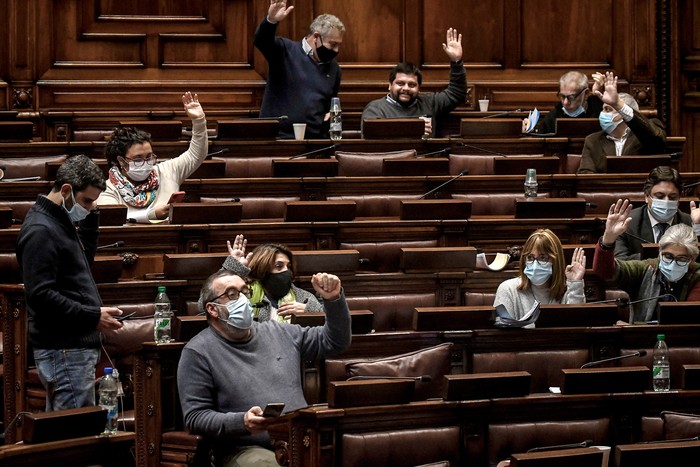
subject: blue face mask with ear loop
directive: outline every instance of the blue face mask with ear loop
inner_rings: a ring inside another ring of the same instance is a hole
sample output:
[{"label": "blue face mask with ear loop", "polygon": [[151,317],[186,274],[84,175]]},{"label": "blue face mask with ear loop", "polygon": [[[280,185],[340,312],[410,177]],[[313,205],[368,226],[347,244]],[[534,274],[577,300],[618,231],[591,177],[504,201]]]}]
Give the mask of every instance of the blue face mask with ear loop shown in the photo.
[{"label": "blue face mask with ear loop", "polygon": [[90,211],[85,208],[76,201],[74,196],[73,189],[71,189],[71,198],[73,202],[73,205],[70,210],[65,207],[65,198],[62,204],[72,222],[79,222],[83,220],[88,215]]},{"label": "blue face mask with ear loop", "polygon": [[660,257],[659,262],[659,268],[664,277],[670,282],[674,283],[681,279],[688,271],[689,263],[683,266],[678,265],[676,261],[673,261],[669,263],[664,262]]},{"label": "blue face mask with ear loop", "polygon": [[542,265],[536,260],[531,263],[526,262],[525,267],[523,272],[528,278],[532,284],[536,286],[540,286],[544,284],[551,278],[552,274],[552,263],[548,262],[546,265]]},{"label": "blue face mask with ear loop", "polygon": [[225,322],[229,325],[238,329],[246,330],[251,328],[253,321],[253,309],[248,298],[241,293],[238,299],[234,301],[230,301],[225,304],[221,304],[216,302],[210,302],[218,306],[225,306],[228,313],[228,318],[225,319],[218,317],[218,319]]},{"label": "blue face mask with ear loop", "polygon": [[604,131],[608,134],[611,134],[619,125],[622,121],[614,121],[615,115],[611,112],[601,112],[599,115],[599,122],[602,129]]}]

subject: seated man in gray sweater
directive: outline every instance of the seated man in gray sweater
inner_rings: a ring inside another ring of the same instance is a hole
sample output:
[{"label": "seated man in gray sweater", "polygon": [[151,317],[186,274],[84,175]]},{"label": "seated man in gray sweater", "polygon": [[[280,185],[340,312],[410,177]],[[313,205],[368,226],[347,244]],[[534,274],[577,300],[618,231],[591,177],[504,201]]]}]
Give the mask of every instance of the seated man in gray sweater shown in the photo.
[{"label": "seated man in gray sweater", "polygon": [[400,118],[421,117],[426,120],[425,135],[434,135],[433,119],[448,113],[465,102],[467,91],[466,73],[462,60],[462,37],[455,29],[449,28],[446,34],[446,42],[441,45],[451,61],[450,68],[450,81],[448,86],[445,90],[435,93],[418,93],[423,78],[420,71],[414,64],[402,62],[397,65],[390,71],[389,80],[389,93],[384,97],[370,102],[365,108],[362,114],[362,120],[377,118]]},{"label": "seated man in gray sweater", "polygon": [[285,403],[285,411],[291,411],[307,406],[303,393],[300,370],[302,360],[313,360],[341,352],[349,346],[351,341],[350,313],[338,277],[324,273],[315,274],[311,281],[314,289],[324,300],[326,324],[316,327],[304,327],[270,321],[260,323],[254,321],[246,281],[232,270],[222,269],[207,278],[201,290],[199,303],[200,311],[206,312],[209,327],[190,340],[183,350],[178,367],[178,387],[185,424],[191,432],[211,437],[214,441],[218,456],[224,466],[277,466],[267,430],[271,418],[263,417],[263,407],[270,403]]}]

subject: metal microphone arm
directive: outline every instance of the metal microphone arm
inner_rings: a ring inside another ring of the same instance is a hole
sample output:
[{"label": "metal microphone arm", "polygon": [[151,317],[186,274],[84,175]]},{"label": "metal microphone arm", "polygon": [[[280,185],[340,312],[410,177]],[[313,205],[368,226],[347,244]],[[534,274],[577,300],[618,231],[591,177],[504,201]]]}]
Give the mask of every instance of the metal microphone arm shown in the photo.
[{"label": "metal microphone arm", "polygon": [[629,354],[623,355],[587,363],[581,366],[580,369],[583,369],[599,365],[605,363],[624,359],[632,357],[644,357],[648,353],[644,350],[640,350]]},{"label": "metal microphone arm", "polygon": [[521,112],[522,109],[516,109],[514,110],[507,111],[505,112],[499,113],[482,117],[480,118],[484,119],[493,118],[501,116],[507,116],[511,114],[511,113],[520,112]]},{"label": "metal microphone arm", "polygon": [[340,144],[334,144],[329,146],[328,146],[297,155],[289,157],[288,161],[289,160],[291,160],[303,157],[322,152],[328,151],[328,150],[337,148]]},{"label": "metal microphone arm", "polygon": [[442,188],[448,185],[460,177],[464,175],[469,172],[467,170],[463,170],[462,172],[435,188],[422,195],[419,199],[424,199],[428,196],[432,194]]},{"label": "metal microphone arm", "polygon": [[378,380],[382,379],[399,380],[412,380],[418,382],[428,382],[432,381],[432,377],[430,375],[412,376],[369,376],[359,375],[348,378],[346,381],[369,380]]}]

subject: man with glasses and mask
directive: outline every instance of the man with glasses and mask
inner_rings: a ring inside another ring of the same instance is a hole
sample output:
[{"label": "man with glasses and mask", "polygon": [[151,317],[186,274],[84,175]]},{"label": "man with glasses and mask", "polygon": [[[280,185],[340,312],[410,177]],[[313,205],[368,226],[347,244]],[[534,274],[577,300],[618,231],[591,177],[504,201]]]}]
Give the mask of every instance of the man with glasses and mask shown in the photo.
[{"label": "man with glasses and mask", "polygon": [[98,205],[119,204],[128,206],[127,218],[139,223],[148,223],[166,220],[169,214],[171,196],[180,189],[181,183],[201,165],[208,153],[208,141],[205,114],[198,100],[197,94],[192,95],[188,90],[181,98],[188,117],[192,119],[192,137],[188,149],[179,156],[157,164],[157,157],[152,148],[150,134],[134,127],[121,127],[115,129],[105,147],[105,155],[110,165],[106,189],[98,199]]},{"label": "man with glasses and mask", "polygon": [[633,323],[653,321],[657,318],[657,305],[659,301],[700,301],[700,265],[694,261],[698,254],[697,237],[690,226],[682,223],[670,226],[659,240],[659,256],[653,259],[639,260],[616,260],[614,254],[614,245],[619,236],[624,234],[630,224],[632,207],[628,200],[619,200],[610,207],[606,221],[605,231],[596,246],[592,271],[602,279],[627,292],[633,302],[630,313],[629,322]]},{"label": "man with glasses and mask", "polygon": [[241,275],[227,269],[221,269],[206,280],[201,290],[199,302],[199,310],[206,313],[209,326],[188,342],[182,352],[178,368],[178,387],[185,424],[192,433],[205,435],[214,440],[217,456],[223,466],[276,466],[275,455],[271,448],[267,426],[271,418],[263,417],[263,407],[270,403],[285,403],[284,411],[291,411],[307,406],[302,387],[300,367],[303,361],[320,359],[344,351],[351,343],[350,314],[338,276],[324,273],[315,274],[310,280],[315,292],[323,298],[326,321],[323,326],[305,327],[272,321],[254,322],[247,284],[243,278],[247,273],[247,268],[239,264]]},{"label": "man with glasses and mask", "polygon": [[456,29],[449,28],[446,33],[446,42],[442,44],[443,49],[450,60],[450,80],[447,88],[440,92],[434,93],[420,93],[419,89],[422,82],[422,75],[418,67],[411,63],[402,62],[393,67],[389,75],[389,92],[385,97],[371,101],[364,109],[362,115],[362,120],[376,118],[398,118],[421,117],[426,121],[425,134],[429,136],[436,134],[433,125],[434,119],[451,112],[459,105],[464,103],[467,93],[467,86],[466,73],[462,60],[462,35],[458,33]]},{"label": "man with glasses and mask", "polygon": [[[559,91],[556,96],[560,101],[545,117],[538,122],[534,134],[554,134],[556,130],[556,118],[597,118],[602,110],[602,103],[598,97],[590,92],[587,75],[577,71],[570,71],[561,76],[559,82]],[[602,87],[603,76],[596,72],[593,76],[594,82],[593,89],[594,93]],[[529,126],[529,119],[523,119],[522,131],[525,132]]]},{"label": "man with glasses and mask", "polygon": [[16,251],[24,285],[28,316],[28,334],[40,380],[46,390],[46,411],[54,411],[95,405],[95,366],[98,360],[101,344],[100,332],[121,328],[122,324],[113,317],[123,314],[118,308],[103,306],[90,269],[97,247],[99,216],[95,210],[98,197],[105,188],[104,176],[99,168],[88,156],[71,156],[58,169],[52,190],[48,195],[39,195],[35,204],[28,212],[19,232]]},{"label": "man with glasses and mask", "polygon": [[618,93],[617,87],[618,79],[612,72],[606,72],[604,82],[604,94],[597,90],[593,92],[604,102],[603,109],[599,116],[601,131],[590,134],[585,139],[580,166],[577,173],[607,173],[607,156],[636,155],[647,155],[662,154],[666,152],[666,135],[663,123],[657,119],[648,119],[640,113],[638,104],[632,96],[626,93]]},{"label": "man with glasses and mask", "polygon": [[690,214],[679,211],[678,207],[683,185],[681,177],[676,169],[666,166],[661,166],[653,169],[649,174],[644,186],[644,194],[645,204],[631,210],[629,223],[626,230],[617,239],[615,243],[615,258],[620,259],[641,259],[643,243],[658,243],[668,227],[682,223],[692,227],[696,234],[700,234],[700,210],[692,200],[690,204]]},{"label": "man with glasses and mask", "polygon": [[275,36],[278,23],[286,19],[294,7],[287,7],[287,0],[271,0],[266,18],[259,24],[254,36],[254,45],[262,52],[268,63],[268,76],[259,117],[287,117],[280,119],[280,138],[294,138],[293,123],[306,123],[306,138],[329,138],[329,115],[331,98],[338,95],[341,78],[341,70],[335,58],[339,51],[345,31],[344,25],[337,17],[327,14],[320,15],[310,25],[308,35],[300,41]]}]

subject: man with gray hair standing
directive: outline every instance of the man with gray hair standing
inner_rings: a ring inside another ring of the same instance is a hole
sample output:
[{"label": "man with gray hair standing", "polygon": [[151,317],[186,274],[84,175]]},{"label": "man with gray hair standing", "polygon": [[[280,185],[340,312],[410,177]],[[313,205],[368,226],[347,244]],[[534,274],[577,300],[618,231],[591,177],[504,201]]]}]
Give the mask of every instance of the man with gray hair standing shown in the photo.
[{"label": "man with gray hair standing", "polygon": [[280,120],[280,136],[284,138],[294,138],[292,123],[306,123],[306,138],[327,138],[329,131],[329,115],[331,98],[337,96],[341,79],[341,70],[335,58],[339,51],[345,31],[344,25],[337,17],[327,14],[320,15],[311,24],[307,36],[300,41],[295,41],[275,35],[277,24],[287,18],[294,6],[287,7],[287,0],[271,0],[267,16],[259,25],[254,36],[254,44],[262,52],[268,63],[268,71],[267,82],[260,111],[260,117],[288,117]]},{"label": "man with gray hair standing", "polygon": [[624,93],[618,93],[617,87],[618,79],[612,72],[606,72],[604,86],[604,93],[593,91],[602,101],[604,105],[599,117],[602,130],[588,135],[585,140],[582,155],[581,163],[577,173],[607,173],[607,156],[664,154],[666,150],[666,133],[662,122],[657,119],[648,119],[639,112],[638,104],[631,95]]}]

